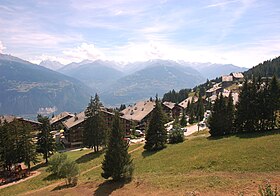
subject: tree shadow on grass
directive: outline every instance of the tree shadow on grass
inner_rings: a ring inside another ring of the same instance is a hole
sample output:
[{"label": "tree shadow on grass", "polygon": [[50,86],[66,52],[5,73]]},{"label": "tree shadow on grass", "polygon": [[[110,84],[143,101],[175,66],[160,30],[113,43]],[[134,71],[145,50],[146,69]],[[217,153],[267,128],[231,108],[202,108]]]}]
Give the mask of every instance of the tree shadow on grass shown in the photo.
[{"label": "tree shadow on grass", "polygon": [[94,159],[97,158],[103,154],[103,152],[101,151],[99,152],[91,152],[82,156],[76,160],[76,163],[80,164],[81,163],[85,163]]},{"label": "tree shadow on grass", "polygon": [[263,131],[249,132],[245,132],[236,134],[236,136],[243,139],[256,138],[265,136],[274,135],[280,134],[280,129],[276,129],[278,130],[271,130]]},{"label": "tree shadow on grass", "polygon": [[93,195],[96,196],[108,196],[112,194],[112,192],[123,187],[126,184],[132,181],[130,180],[122,180],[117,182],[109,180],[107,181],[106,181],[99,185],[97,189],[95,191]]},{"label": "tree shadow on grass", "polygon": [[[155,150],[151,151],[144,150],[142,153],[142,157],[145,158],[153,155],[157,153],[158,151]],[[160,151],[160,150],[159,149],[159,151]]]},{"label": "tree shadow on grass", "polygon": [[75,187],[77,185],[69,184],[63,184],[65,185],[60,185],[56,186],[53,190],[52,188],[52,191],[56,191],[64,189],[69,188]]},{"label": "tree shadow on grass", "polygon": [[54,174],[51,174],[46,177],[42,179],[45,181],[51,181],[61,179]]},{"label": "tree shadow on grass", "polygon": [[31,171],[34,171],[47,166],[48,164],[44,162],[42,163],[40,163],[36,165],[31,168]]},{"label": "tree shadow on grass", "polygon": [[246,139],[252,138],[256,138],[265,136],[274,135],[280,134],[280,129],[275,130],[259,131],[250,132],[246,132],[236,133],[220,136],[210,136],[206,138],[209,140],[217,140],[225,138],[229,138],[230,137],[235,136],[239,138]]}]

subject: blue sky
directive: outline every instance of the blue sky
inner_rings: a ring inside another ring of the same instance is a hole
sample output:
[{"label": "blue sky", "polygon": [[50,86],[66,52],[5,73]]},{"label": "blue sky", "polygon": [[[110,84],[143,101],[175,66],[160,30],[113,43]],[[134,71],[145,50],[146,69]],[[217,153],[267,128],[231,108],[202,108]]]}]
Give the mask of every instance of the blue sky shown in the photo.
[{"label": "blue sky", "polygon": [[36,63],[47,59],[59,61],[64,64],[73,61],[79,62],[84,59],[102,59],[122,61],[142,61],[150,59],[163,59],[182,60],[193,62],[230,63],[240,66],[251,67],[263,61],[280,55],[280,0],[274,0],[188,0],[62,0],[28,0],[20,1],[0,0],[0,52],[14,55]]}]

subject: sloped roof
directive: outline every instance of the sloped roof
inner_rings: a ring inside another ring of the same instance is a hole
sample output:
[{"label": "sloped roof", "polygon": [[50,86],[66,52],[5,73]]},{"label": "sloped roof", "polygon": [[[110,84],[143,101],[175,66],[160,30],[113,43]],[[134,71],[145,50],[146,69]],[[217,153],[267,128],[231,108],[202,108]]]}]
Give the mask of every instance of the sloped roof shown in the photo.
[{"label": "sloped roof", "polygon": [[236,73],[232,73],[232,76],[235,78],[244,78],[243,74],[240,72],[234,72]]},{"label": "sloped roof", "polygon": [[155,102],[153,101],[149,101],[150,100],[146,101],[142,101],[138,102],[132,106],[130,106],[120,112],[124,115],[122,117],[126,119],[131,120],[139,121],[143,120],[146,116],[152,112],[155,106]]},{"label": "sloped roof", "polygon": [[194,103],[196,103],[198,101],[198,97],[194,96],[193,97],[189,97],[178,104],[179,106],[185,109],[185,107],[186,109],[189,101],[191,104],[192,98],[194,99]]},{"label": "sloped roof", "polygon": [[[239,97],[239,94],[237,93],[232,93],[233,101],[234,106],[238,101]],[[217,95],[213,95],[209,97],[210,101],[215,101],[217,99]],[[224,97],[229,97],[230,92],[227,91],[222,93]]]},{"label": "sloped roof", "polygon": [[229,81],[233,81],[233,76],[229,75],[223,75],[222,78],[223,83],[224,82]]},{"label": "sloped roof", "polygon": [[170,109],[172,110],[175,106],[175,103],[171,102],[169,102],[165,101],[164,103],[163,101],[163,105],[164,105]]},{"label": "sloped roof", "polygon": [[4,123],[5,120],[8,124],[9,123],[16,119],[16,116],[8,115],[1,115],[0,118],[0,122],[3,123]]},{"label": "sloped roof", "polygon": [[3,115],[1,116],[0,117],[0,121],[2,124],[5,120],[8,124],[9,123],[16,119],[18,120],[22,120],[28,122],[36,124],[43,124],[37,121],[26,119],[24,119],[24,118],[11,115]]},{"label": "sloped roof", "polygon": [[71,116],[72,117],[75,115],[68,112],[63,112],[59,114],[50,119],[50,124],[53,124],[65,118],[66,117]]},{"label": "sloped roof", "polygon": [[63,123],[66,128],[69,129],[83,122],[84,122],[85,118],[85,113],[83,112],[85,111],[81,112],[77,114],[65,121]]}]

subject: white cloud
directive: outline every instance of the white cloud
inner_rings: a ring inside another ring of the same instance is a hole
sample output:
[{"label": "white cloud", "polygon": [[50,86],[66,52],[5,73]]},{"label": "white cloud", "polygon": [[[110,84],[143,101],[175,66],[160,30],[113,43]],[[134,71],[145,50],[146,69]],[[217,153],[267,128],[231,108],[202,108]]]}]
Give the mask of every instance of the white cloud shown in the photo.
[{"label": "white cloud", "polygon": [[69,50],[64,50],[63,53],[66,57],[73,59],[75,59],[75,61],[80,61],[86,59],[91,60],[104,59],[105,57],[105,56],[101,50],[96,48],[93,44],[82,43],[81,45],[75,48],[67,49]]},{"label": "white cloud", "polygon": [[62,54],[54,55],[42,54],[44,55],[37,56],[31,59],[28,60],[31,62],[37,64],[44,60],[57,61],[65,65],[66,64],[68,64],[72,62],[80,62],[84,60],[91,60],[93,61],[99,59],[105,59],[105,56],[101,49],[96,48],[94,44],[82,43],[80,46],[72,48],[69,48],[63,51],[62,50]]},{"label": "white cloud", "polygon": [[3,44],[0,40],[0,53],[2,53],[6,48],[6,46],[5,48]]}]

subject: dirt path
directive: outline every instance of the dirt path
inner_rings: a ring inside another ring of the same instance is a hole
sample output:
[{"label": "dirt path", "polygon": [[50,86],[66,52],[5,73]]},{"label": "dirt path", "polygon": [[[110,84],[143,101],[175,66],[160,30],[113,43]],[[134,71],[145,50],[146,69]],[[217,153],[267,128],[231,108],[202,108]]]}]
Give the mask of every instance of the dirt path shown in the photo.
[{"label": "dirt path", "polygon": [[13,182],[0,186],[0,190],[1,189],[14,185],[15,185],[30,179],[39,175],[40,174],[42,173],[39,171],[34,171],[30,173],[32,174],[32,175],[26,178]]},{"label": "dirt path", "polygon": [[[59,181],[54,183],[47,186],[43,187],[39,189],[29,191],[22,194],[18,194],[21,195],[27,195],[34,194],[47,189],[61,185],[62,183],[66,183],[62,180]],[[100,164],[98,165],[93,167],[87,170],[80,173],[80,175],[82,175],[90,171],[98,168],[102,166],[102,164]],[[143,144],[138,147],[128,152],[130,154],[140,149],[145,145]]]}]

